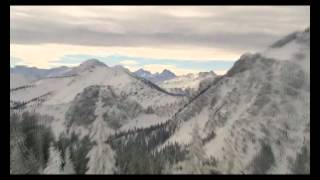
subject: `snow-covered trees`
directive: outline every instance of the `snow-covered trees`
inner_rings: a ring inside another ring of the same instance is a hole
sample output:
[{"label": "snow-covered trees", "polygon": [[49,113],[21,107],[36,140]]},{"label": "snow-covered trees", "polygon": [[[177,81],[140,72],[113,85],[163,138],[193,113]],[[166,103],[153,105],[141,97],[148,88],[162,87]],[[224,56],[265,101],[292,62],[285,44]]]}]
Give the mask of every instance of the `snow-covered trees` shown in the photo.
[{"label": "snow-covered trees", "polygon": [[189,152],[187,155],[187,157],[188,161],[187,161],[185,169],[190,173],[198,174],[202,174],[204,170],[203,167],[203,163],[205,160],[205,152],[203,148],[203,145],[201,137],[200,137],[198,124],[195,124],[195,125],[192,132],[192,141],[189,148]]},{"label": "snow-covered trees", "polygon": [[71,160],[70,154],[70,150],[67,148],[65,156],[64,167],[62,173],[65,174],[75,174],[74,166]]},{"label": "snow-covered trees", "polygon": [[23,147],[22,149],[23,145],[24,144],[20,143],[20,137],[18,136],[14,137],[10,137],[10,174],[24,174],[28,172],[27,166],[25,160],[24,161]]},{"label": "snow-covered trees", "polygon": [[51,143],[49,150],[49,160],[46,167],[43,172],[45,174],[61,174],[62,172],[61,168],[62,162],[59,151],[55,149],[55,147]]},{"label": "snow-covered trees", "polygon": [[63,161],[59,150],[54,147],[52,143],[50,146],[49,153],[49,160],[46,167],[43,171],[43,174],[75,174],[75,172],[73,164],[70,157],[70,153],[69,149],[66,150],[64,164],[63,169],[62,167]]},{"label": "snow-covered trees", "polygon": [[14,114],[14,113],[10,115],[10,173],[15,174],[36,174],[41,173],[43,168],[45,167],[48,160],[49,154],[49,146],[53,139],[53,135],[51,131],[51,128],[46,126],[44,121],[44,117],[37,114],[26,111],[22,115]]},{"label": "snow-covered trees", "polygon": [[185,154],[185,150],[181,148],[178,144],[170,144],[166,146],[160,150],[155,150],[158,146],[162,144],[170,135],[170,129],[168,126],[168,122],[164,122],[156,125],[153,125],[147,128],[140,128],[128,130],[127,132],[121,132],[116,135],[112,137],[110,143],[112,148],[117,154],[116,158],[117,166],[117,173],[124,174],[159,174],[164,173],[164,166],[167,166],[169,171],[169,165],[165,165],[165,163],[171,164],[184,159]]},{"label": "snow-covered trees", "polygon": [[276,160],[270,144],[266,143],[267,142],[260,141],[261,147],[260,151],[258,152],[251,162],[252,173],[255,174],[265,174],[274,164]]},{"label": "snow-covered trees", "polygon": [[88,167],[87,174],[109,174],[114,173],[115,167],[115,157],[114,159],[115,154],[109,145],[104,142],[108,139],[110,130],[105,123],[102,118],[97,118],[94,122],[92,128],[91,134],[90,137],[95,141],[96,145],[94,145],[87,155],[89,159],[89,161],[87,165]]},{"label": "snow-covered trees", "polygon": [[[72,164],[73,169],[75,174],[85,174],[88,168],[87,169],[87,164],[89,160],[86,156],[91,149],[93,145],[88,135],[81,137],[76,134],[72,132],[69,137],[67,134],[61,134],[56,144],[57,148],[63,153],[61,153],[64,160],[63,167],[64,171],[62,172],[65,174],[72,174],[72,170],[69,169],[70,166],[67,164]],[[70,151],[70,153],[67,152]]]},{"label": "snow-covered trees", "polygon": [[123,96],[117,96],[114,92],[111,87],[108,86],[108,89],[104,89],[100,90],[101,100],[102,106],[104,109],[103,118],[105,122],[106,122],[108,126],[115,130],[119,129],[123,124],[129,120],[134,118],[140,114],[143,110],[142,106],[137,102],[135,100],[131,100]]},{"label": "snow-covered trees", "polygon": [[67,126],[69,127],[74,124],[79,125],[90,125],[96,118],[96,117],[94,113],[96,108],[96,102],[98,99],[99,90],[100,90],[99,86],[89,86],[84,89],[81,93],[77,95],[73,101],[73,102],[69,108],[66,113],[66,118]]},{"label": "snow-covered trees", "polygon": [[89,170],[88,168],[87,174],[110,174],[114,172],[114,166],[115,162],[114,155],[115,155],[111,148],[108,144],[100,143],[99,143],[90,150],[87,156],[88,157],[90,158],[88,164]]},{"label": "snow-covered trees", "polygon": [[110,130],[107,126],[105,122],[101,118],[97,118],[93,123],[91,131],[90,138],[97,143],[104,143],[108,138],[110,134]]}]

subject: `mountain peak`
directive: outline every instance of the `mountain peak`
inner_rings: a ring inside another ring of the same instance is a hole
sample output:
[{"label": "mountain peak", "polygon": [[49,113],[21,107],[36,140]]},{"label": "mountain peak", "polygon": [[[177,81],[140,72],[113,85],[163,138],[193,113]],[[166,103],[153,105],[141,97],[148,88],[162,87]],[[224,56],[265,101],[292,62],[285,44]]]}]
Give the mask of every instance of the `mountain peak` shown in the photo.
[{"label": "mountain peak", "polygon": [[309,27],[302,31],[297,31],[290,34],[280,39],[274,43],[269,47],[274,48],[279,48],[283,47],[288,44],[295,41],[299,43],[306,43],[306,44],[310,43],[310,29]]},{"label": "mountain peak", "polygon": [[147,79],[152,77],[152,76],[151,72],[145,70],[141,68],[140,69],[134,72],[133,74],[134,74],[140,77],[145,78]]},{"label": "mountain peak", "polygon": [[83,67],[84,66],[105,66],[107,65],[97,59],[90,59],[88,60],[87,60],[81,63],[81,64],[79,65]]},{"label": "mountain peak", "polygon": [[124,71],[129,73],[130,71],[130,70],[121,65],[116,65],[112,67],[114,68],[112,69]]},{"label": "mountain peak", "polygon": [[141,68],[136,71],[134,72],[137,73],[144,73],[151,74],[151,72],[143,69]]},{"label": "mountain peak", "polygon": [[204,72],[200,72],[197,74],[201,77],[212,75],[210,76],[216,76],[216,73],[215,72],[211,70],[212,71]]},{"label": "mountain peak", "polygon": [[157,72],[153,74],[149,71],[143,70],[145,69],[140,68],[140,69],[134,72],[135,75],[151,81],[155,83],[158,82],[174,78],[176,77],[176,75],[170,71],[166,69],[164,69],[161,73]]},{"label": "mountain peak", "polygon": [[171,77],[176,77],[176,75],[172,72],[170,70],[164,69],[161,73],[161,74],[166,75],[173,76]]}]

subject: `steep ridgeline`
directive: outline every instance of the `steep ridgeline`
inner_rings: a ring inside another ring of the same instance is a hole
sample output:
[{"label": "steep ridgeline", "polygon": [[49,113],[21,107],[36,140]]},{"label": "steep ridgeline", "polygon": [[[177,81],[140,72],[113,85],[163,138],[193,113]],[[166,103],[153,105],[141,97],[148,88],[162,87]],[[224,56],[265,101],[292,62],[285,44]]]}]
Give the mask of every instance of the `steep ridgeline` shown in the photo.
[{"label": "steep ridgeline", "polygon": [[[197,124],[200,129],[200,137],[207,140],[203,145],[207,158],[214,158],[216,162],[213,168],[222,173],[310,173],[310,161],[310,33],[308,29],[305,31],[297,33],[293,36],[286,37],[280,41],[282,45],[272,46],[264,52],[255,54],[245,54],[237,61],[228,73],[217,80],[206,90],[199,95],[195,100],[180,111],[171,122],[177,127],[170,137],[163,146],[175,142],[182,144],[193,144],[191,133],[193,128]],[[184,172],[183,168],[176,172]],[[207,139],[213,134],[212,138]]]},{"label": "steep ridgeline", "polygon": [[[127,148],[140,149],[138,155],[144,154],[160,164],[155,165],[149,162],[149,166],[156,169],[160,168],[161,173],[211,173],[254,174],[277,173],[281,174],[294,173],[310,173],[310,33],[308,29],[305,31],[296,33],[292,40],[280,40],[281,46],[271,46],[265,51],[261,53],[243,55],[234,65],[226,75],[218,77],[208,86],[200,91],[198,95],[194,96],[167,121],[159,125],[124,133],[118,133],[109,140],[118,154],[127,155],[120,149]],[[134,157],[127,161],[117,158],[123,164],[127,164],[135,161]]]},{"label": "steep ridgeline", "polygon": [[[143,126],[147,126],[167,120],[174,112],[177,107],[181,106],[186,99],[182,96],[172,94],[168,93],[149,82],[147,83],[133,76],[123,68],[115,67],[109,67],[97,60],[92,59],[85,62],[63,74],[59,77],[47,78],[39,80],[23,88],[19,88],[13,89],[10,94],[10,99],[13,105],[22,102],[29,102],[31,100],[49,93],[51,94],[40,104],[35,102],[38,106],[31,103],[23,103],[23,110],[34,110],[39,113],[52,116],[57,120],[52,123],[57,136],[69,126],[74,125],[79,129],[85,129],[81,131],[83,136],[89,133],[90,127],[85,126],[92,122],[97,115],[93,113],[96,107],[96,99],[98,96],[97,92],[102,91],[99,96],[104,96],[103,100],[107,101],[105,105],[109,112],[102,112],[111,129],[125,129]],[[137,108],[134,112],[131,112],[130,108]]]}]

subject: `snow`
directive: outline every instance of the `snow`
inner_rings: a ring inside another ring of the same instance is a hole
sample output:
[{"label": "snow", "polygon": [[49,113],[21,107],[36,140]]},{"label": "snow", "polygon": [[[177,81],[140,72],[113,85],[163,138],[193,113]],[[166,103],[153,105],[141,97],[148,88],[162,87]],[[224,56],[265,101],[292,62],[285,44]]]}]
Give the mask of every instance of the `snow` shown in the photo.
[{"label": "snow", "polygon": [[58,105],[43,105],[39,107],[36,107],[35,111],[41,114],[45,114],[51,116],[55,118],[51,125],[53,132],[56,138],[58,138],[60,134],[66,130],[66,127],[64,123],[65,113],[68,108],[71,105],[69,104],[60,104]]},{"label": "snow", "polygon": [[266,57],[275,59],[280,60],[289,60],[293,59],[294,55],[294,52],[298,52],[301,51],[301,46],[298,44],[294,42],[292,42],[280,48],[270,48],[263,52],[262,55]]},{"label": "snow", "polygon": [[[230,151],[234,151],[233,146],[228,144],[229,143],[225,140],[230,138],[230,132],[235,131],[234,127],[231,125],[235,125],[235,121],[240,120],[241,114],[245,112],[245,110],[251,106],[252,102],[251,102],[247,104],[240,105],[236,112],[232,112],[235,114],[232,114],[231,119],[229,119],[223,127],[216,129],[216,137],[212,140],[207,143],[204,147],[208,157],[213,156],[219,159],[221,159],[225,153],[225,152],[222,151],[222,147],[224,147],[224,149],[229,149]],[[250,154],[248,153],[249,157],[244,157],[243,156],[242,161],[246,162],[244,161],[250,160]]]},{"label": "snow", "polygon": [[97,103],[96,104],[96,108],[97,106],[95,113],[97,116],[96,120],[93,122],[92,127],[90,134],[90,138],[97,143],[96,145],[92,147],[92,148],[87,155],[89,159],[88,166],[87,164],[88,168],[87,174],[109,174],[113,173],[114,169],[115,160],[114,158],[115,154],[109,145],[105,143],[112,132],[112,130],[108,127],[106,123],[103,119],[102,114],[103,110],[102,106],[101,97],[100,95],[101,91],[99,91],[99,99]]},{"label": "snow", "polygon": [[[186,145],[189,144],[192,138],[191,136],[193,128],[195,125],[196,123],[199,127],[199,128],[203,130],[207,121],[209,116],[208,113],[208,109],[206,106],[200,113],[193,117],[189,120],[183,123],[179,128],[174,134],[174,135],[169,138],[164,145],[165,147],[165,145],[177,142],[177,143]],[[201,137],[205,136],[204,131],[203,131],[200,132]]]},{"label": "snow", "polygon": [[[203,146],[207,157],[213,156],[218,159],[217,169],[224,173],[233,173],[246,172],[247,168],[261,148],[260,142],[265,141],[270,146],[275,157],[276,162],[267,173],[290,173],[288,158],[295,158],[299,149],[306,145],[310,147],[310,46],[294,40],[280,47],[271,47],[261,53],[262,57],[258,57],[251,67],[229,76],[222,76],[221,80],[202,94],[192,103],[206,99],[206,103],[196,103],[201,106],[201,111],[190,118],[185,119],[174,133],[165,143],[161,144],[159,149],[176,142],[182,145],[191,144],[191,135],[193,127],[198,124],[201,138],[205,138],[211,130],[217,135]],[[26,109],[35,109],[42,114],[54,116],[55,120],[51,123],[56,137],[65,130],[65,113],[77,94],[83,92],[84,88],[93,85],[99,85],[102,89],[109,85],[119,97],[121,93],[127,95],[128,100],[136,101],[144,108],[158,106],[157,112],[162,108],[163,113],[147,114],[143,111],[136,117],[127,121],[118,131],[125,131],[130,129],[146,127],[168,121],[173,113],[179,108],[180,104],[184,98],[169,95],[152,88],[146,84],[131,76],[121,68],[111,68],[100,64],[95,61],[91,61],[69,71],[78,75],[70,77],[42,79],[32,83],[33,87],[10,92],[10,100],[17,101],[26,101],[48,93],[52,93],[45,102],[38,107],[29,105]],[[90,161],[89,165],[91,173],[97,172],[101,173],[111,172],[112,166],[104,166],[104,162],[112,159],[112,152],[109,146],[103,143],[113,131],[105,122],[102,116],[106,109],[102,107],[101,94],[99,94],[99,99],[96,105],[95,113],[97,117],[89,128],[80,126],[70,129],[82,137],[89,134],[92,140],[98,143],[89,153]],[[285,82],[289,79],[281,70],[287,66],[291,61],[303,69],[305,77],[302,87],[293,89],[298,93],[297,97],[285,93],[289,85]],[[198,89],[200,82],[209,77],[197,75],[189,75],[162,82],[160,86],[167,89],[176,88],[189,88]],[[12,86],[31,83],[22,77],[12,76]],[[274,63],[270,66],[266,67],[264,63],[265,57],[274,59]],[[266,110],[274,104],[278,112],[274,115]],[[261,92],[265,86],[271,84],[271,92]],[[256,105],[259,98],[266,104],[262,105]],[[272,79],[265,78],[271,72]],[[182,112],[192,110],[192,108],[185,108]],[[216,103],[211,101],[216,97]],[[179,113],[177,118],[172,121],[179,120]],[[244,146],[248,150],[243,150]]]},{"label": "snow", "polygon": [[[138,93],[137,95],[130,97],[136,100],[146,107],[154,104],[163,105],[173,103],[178,99],[181,99],[181,97],[173,97],[158,91],[147,86],[146,85],[130,76],[125,72],[119,69],[114,69],[107,67],[102,66],[98,66],[93,69],[90,69],[82,72],[76,76],[71,77],[57,78],[43,79],[38,81],[34,83],[35,87],[25,89],[17,91],[10,93],[11,98],[10,99],[14,101],[27,101],[31,99],[47,93],[52,91],[52,96],[44,103],[47,105],[55,105],[68,103],[72,101],[78,93],[82,92],[84,88],[93,85],[98,85],[111,86],[119,93],[122,91],[127,93],[134,92],[134,91]],[[140,98],[136,97],[140,95]]]},{"label": "snow", "polygon": [[[177,142],[183,145],[188,144],[191,140],[190,133],[195,122],[198,122],[202,133],[202,137],[207,130],[214,130],[216,136],[203,146],[208,157],[212,156],[218,159],[217,170],[223,173],[252,173],[248,168],[251,164],[252,160],[259,154],[261,147],[261,142],[267,143],[270,147],[275,158],[275,162],[266,173],[292,173],[288,161],[288,157],[295,159],[299,150],[304,146],[310,146],[310,49],[306,41],[298,41],[294,40],[278,48],[271,48],[261,53],[262,57],[257,56],[256,61],[243,71],[240,71],[233,75],[227,77],[223,76],[219,83],[211,87],[192,103],[205,99],[203,97],[210,98],[214,97],[218,99],[211,107],[207,104],[203,103],[202,111],[198,114],[186,121],[182,121],[181,125],[174,133],[160,148],[170,143]],[[281,70],[289,66],[291,62],[299,65],[303,69],[305,77],[302,87],[294,87],[297,92],[298,96],[287,94],[286,90],[287,86],[291,86],[287,82],[295,80],[290,78],[290,70],[288,75]],[[215,122],[220,120],[212,117],[214,111],[219,108],[222,104],[226,104],[218,112],[227,117],[221,124]],[[271,66],[266,67],[264,57],[275,59]],[[273,104],[277,107],[278,111],[274,114],[267,111]],[[258,105],[257,100],[263,98],[268,100],[263,100],[264,105]],[[270,84],[272,89],[268,92],[264,86]],[[265,78],[271,73],[272,78]],[[179,113],[177,118],[172,121],[179,120]],[[185,109],[188,110],[192,111],[191,107]]]},{"label": "snow", "polygon": [[[128,94],[128,98],[137,102],[145,109],[156,104],[157,106],[164,107],[178,102],[184,98],[171,96],[150,87],[138,80],[132,77],[121,68],[110,68],[106,66],[91,66],[92,62],[90,66],[84,65],[71,69],[72,73],[78,75],[74,76],[55,78],[45,78],[32,83],[35,86],[11,92],[10,97],[10,101],[28,101],[34,98],[38,97],[47,93],[51,93],[43,103],[39,105],[32,103],[28,104],[27,110],[35,111],[41,114],[54,117],[54,121],[50,124],[56,139],[61,133],[66,131],[65,120],[65,114],[77,94],[82,92],[86,87],[93,85],[100,85],[101,88],[106,88],[106,86],[110,86],[119,97],[121,92],[122,93]],[[166,121],[174,111],[174,109],[168,107],[167,114],[163,113],[160,117],[154,114],[145,114],[143,113],[134,119],[129,120],[122,129],[127,129],[137,127],[146,127]],[[78,127],[72,126],[69,131],[78,134],[80,139],[87,135],[94,130],[91,130],[86,127],[76,126]],[[95,112],[97,119],[102,119],[102,116],[105,111],[102,107],[101,100],[98,101]],[[113,133],[113,129],[109,128],[109,133]]]},{"label": "snow", "polygon": [[74,166],[71,160],[70,153],[70,151],[68,147],[65,153],[65,161],[64,161],[65,163],[64,168],[62,174],[75,174]]},{"label": "snow", "polygon": [[51,143],[49,150],[49,159],[47,165],[48,166],[44,169],[43,174],[60,174],[62,172],[60,168],[62,163],[62,162],[59,151],[54,148],[52,144]]},{"label": "snow", "polygon": [[173,79],[167,80],[159,84],[160,86],[161,87],[167,90],[173,89],[175,88],[179,88],[183,90],[189,88],[197,90],[199,87],[200,82],[206,79],[215,77],[215,75],[211,74],[212,73],[205,75],[201,76],[198,72],[198,74],[190,74],[182,76],[179,76]]},{"label": "snow", "polygon": [[98,143],[98,145],[96,145],[91,149],[87,155],[87,156],[89,159],[89,161],[87,165],[88,167],[88,171],[85,173],[88,174],[110,174],[114,173],[115,160],[114,158],[115,154],[109,145],[105,144]]},{"label": "snow", "polygon": [[19,74],[11,73],[10,74],[10,89],[11,89],[22,86],[29,84],[35,80],[37,79],[35,78]]},{"label": "snow", "polygon": [[[302,40],[300,39],[307,40],[307,38],[310,42],[310,34],[303,32],[299,33],[298,32],[297,38],[281,47],[274,48],[270,47],[261,53],[263,56],[274,59],[284,61],[282,60],[287,60],[295,62],[299,64],[305,71],[306,72],[310,73],[310,44],[309,44],[305,42],[300,42],[296,39]],[[304,56],[298,56],[297,58],[297,54],[300,54]]]},{"label": "snow", "polygon": [[159,72],[153,74],[148,71],[145,71],[144,69],[140,69],[132,73],[139,77],[143,78],[150,81],[154,83],[160,83],[166,80],[168,80],[176,77],[176,75],[170,71],[166,69],[164,69],[161,73],[157,73]]},{"label": "snow", "polygon": [[101,89],[99,92],[99,99],[97,103],[96,104],[95,114],[97,117],[93,123],[92,126],[90,134],[90,138],[94,141],[103,143],[108,140],[109,136],[113,133],[113,130],[107,126],[107,125],[102,116],[105,110],[102,107],[103,104],[101,100]]},{"label": "snow", "polygon": [[90,130],[84,127],[80,126],[71,126],[70,131],[71,132],[75,134],[80,138],[78,139],[82,139],[86,136],[89,135],[90,131]]},{"label": "snow", "polygon": [[[62,91],[58,91],[52,99],[51,99],[46,103],[51,104],[57,104],[64,103],[72,101],[77,94],[82,92],[84,88],[85,88],[92,85],[111,85],[117,87],[121,87],[119,83],[127,83],[129,80],[122,74],[117,74],[116,72],[108,71],[103,67],[97,67],[92,73],[88,71],[84,72],[78,76],[74,77],[68,84],[60,84],[63,85],[59,87],[64,88],[64,90]],[[111,78],[109,77],[114,77],[112,76],[116,76],[116,78]]]}]

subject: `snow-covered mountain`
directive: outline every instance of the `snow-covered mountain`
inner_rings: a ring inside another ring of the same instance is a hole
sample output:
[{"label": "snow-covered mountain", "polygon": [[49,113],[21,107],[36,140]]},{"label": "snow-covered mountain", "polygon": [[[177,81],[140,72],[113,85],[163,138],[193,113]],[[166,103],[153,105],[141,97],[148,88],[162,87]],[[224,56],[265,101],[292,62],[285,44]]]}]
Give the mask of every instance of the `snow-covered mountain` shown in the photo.
[{"label": "snow-covered mountain", "polygon": [[153,77],[153,74],[149,71],[143,70],[145,69],[140,68],[140,69],[132,73],[138,76],[139,77],[143,78],[148,79]]},{"label": "snow-covered mountain", "polygon": [[[310,30],[306,30],[284,38],[261,53],[243,55],[225,75],[218,78],[187,105],[177,113],[167,126],[173,129],[172,134],[162,146],[175,142],[186,145],[193,144],[191,132],[195,125],[199,126],[200,136],[203,140],[203,148],[206,158],[216,159],[214,169],[221,173],[278,173],[282,174],[291,173],[310,173]],[[185,172],[182,167],[186,161],[176,165],[176,174]]]},{"label": "snow-covered mountain", "polygon": [[[296,32],[278,41],[260,53],[242,55],[225,75],[217,76],[212,72],[180,77],[160,83],[160,87],[146,78],[151,73],[139,71],[140,77],[120,66],[110,67],[95,59],[89,60],[56,76],[49,77],[34,81],[30,81],[10,91],[10,104],[11,112],[21,113],[27,111],[39,113],[42,117],[37,120],[47,124],[54,132],[54,145],[45,145],[51,153],[48,162],[40,160],[44,167],[35,167],[39,173],[58,172],[62,169],[72,169],[69,164],[73,164],[76,173],[109,173],[132,174],[162,173],[241,174],[265,174],[310,173],[310,29],[301,32]],[[10,156],[10,164],[17,164],[14,169],[23,169],[18,148],[14,148],[15,140],[21,138],[21,131],[16,134],[10,132],[10,148],[10,152],[15,156]],[[167,90],[174,86],[181,88],[193,87],[199,89],[189,98]],[[58,150],[65,155],[66,166],[62,168]],[[170,76],[171,72],[163,71],[164,76]],[[40,132],[36,131],[35,137],[40,138]],[[16,123],[13,116],[10,123]]]},{"label": "snow-covered mountain", "polygon": [[216,77],[219,77],[212,71],[208,72],[202,72],[195,74],[190,73],[190,74],[175,77],[175,78],[161,82],[159,86],[166,90],[170,92],[183,92],[187,91],[191,92],[192,90],[192,94],[202,90],[206,85],[211,84]]},{"label": "snow-covered mountain", "polygon": [[47,77],[59,76],[59,75],[64,73],[70,69],[69,67],[63,66],[55,68],[47,69],[42,69],[34,67],[29,67],[20,65],[12,68],[10,68],[10,73],[13,74],[17,74],[34,78],[39,79]]},{"label": "snow-covered mountain", "polygon": [[19,87],[24,86],[32,82],[37,80],[37,78],[33,76],[23,75],[22,74],[10,73],[10,89],[13,89]]},{"label": "snow-covered mountain", "polygon": [[[73,123],[79,128],[84,129],[88,128],[81,124],[81,118],[85,118],[88,121],[98,115],[93,113],[96,107],[96,94],[91,94],[91,90],[93,93],[102,91],[99,95],[111,101],[109,105],[113,109],[110,116],[119,124],[117,128],[130,128],[154,124],[165,120],[173,114],[175,110],[175,106],[180,106],[185,99],[183,96],[168,93],[150,82],[147,82],[132,75],[123,68],[115,67],[110,67],[97,60],[88,60],[62,74],[58,77],[44,78],[32,83],[28,87],[19,89],[10,93],[10,100],[13,102],[27,102],[26,109],[34,109],[41,114],[46,114],[58,119],[53,123],[60,128],[54,128],[59,130],[58,134],[64,130],[67,124],[68,118],[75,118],[81,116]],[[140,112],[132,114],[130,108],[138,108]],[[36,100],[42,99],[41,103]],[[80,114],[83,110],[84,115]]]},{"label": "snow-covered mountain", "polygon": [[176,77],[176,75],[170,71],[166,69],[165,69],[160,73],[157,72],[157,73],[152,74],[151,72],[141,69],[138,70],[132,73],[139,77],[143,78],[152,82],[158,84],[164,81],[172,79]]}]

